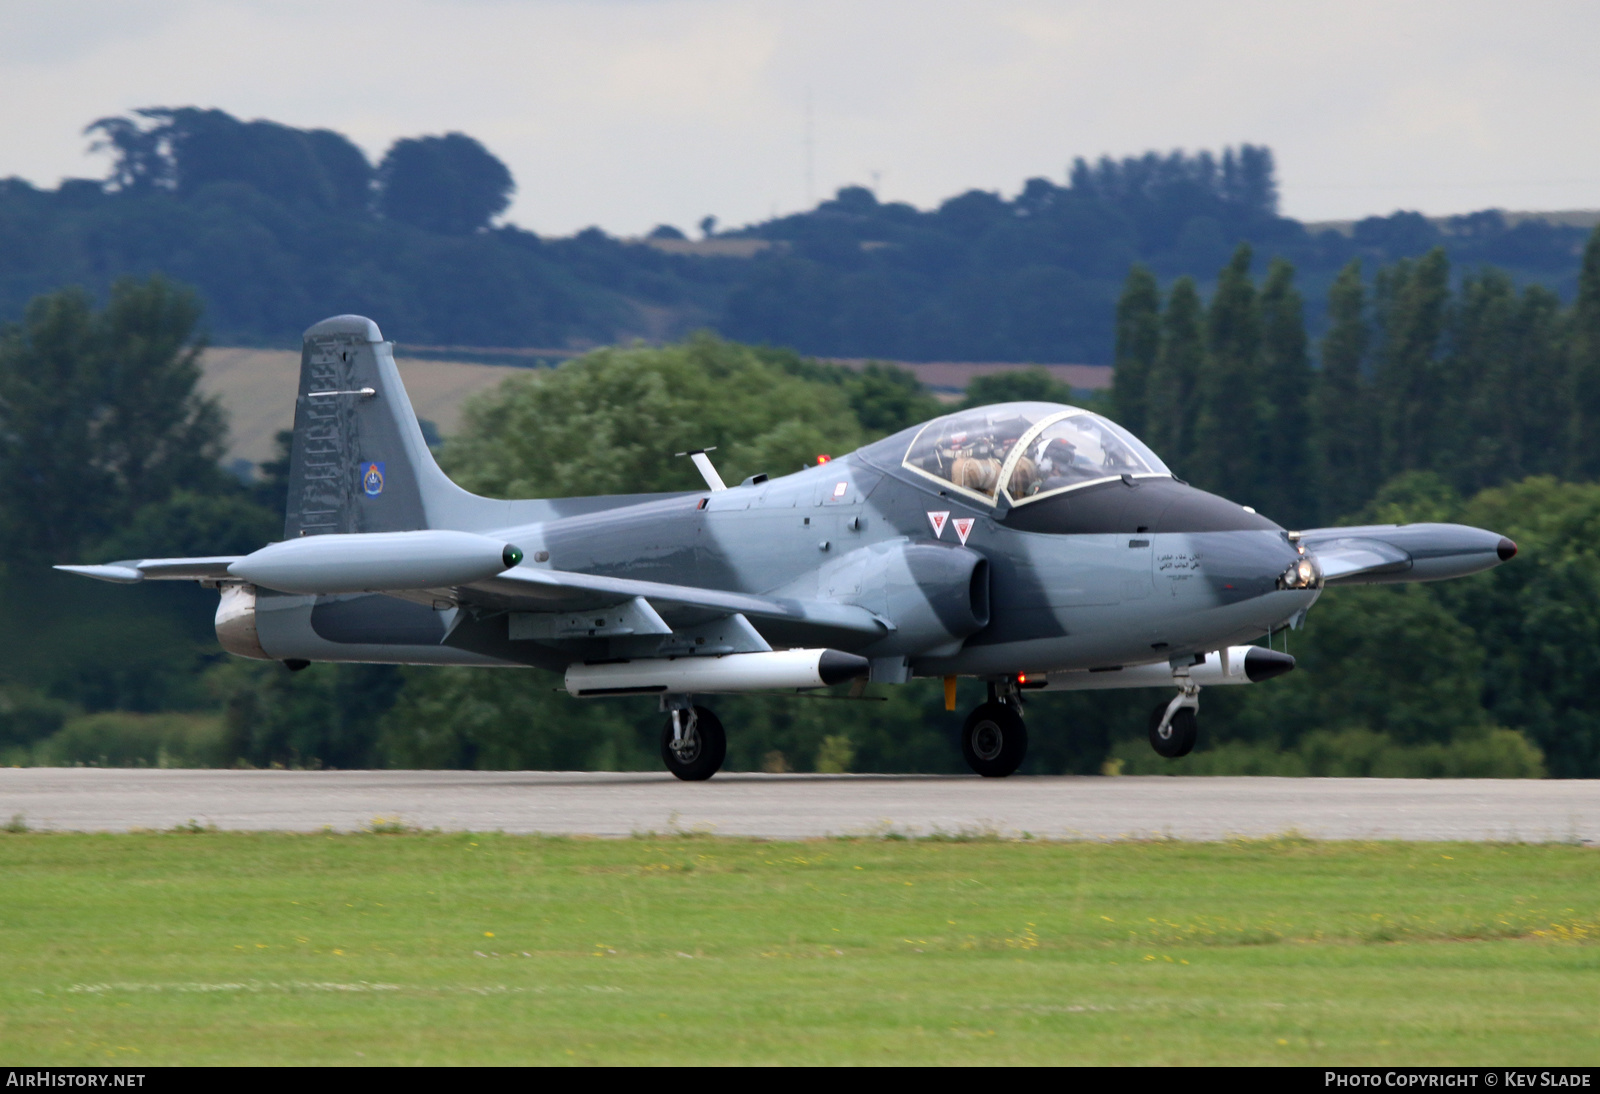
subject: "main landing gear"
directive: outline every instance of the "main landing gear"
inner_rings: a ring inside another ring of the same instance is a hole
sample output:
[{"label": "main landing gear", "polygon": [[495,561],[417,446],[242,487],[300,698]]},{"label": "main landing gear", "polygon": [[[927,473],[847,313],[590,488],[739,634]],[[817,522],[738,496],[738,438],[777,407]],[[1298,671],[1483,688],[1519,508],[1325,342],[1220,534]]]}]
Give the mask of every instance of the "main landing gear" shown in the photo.
[{"label": "main landing gear", "polygon": [[961,745],[963,756],[973,771],[984,777],[1005,777],[1015,772],[1025,757],[1028,743],[1026,727],[1020,712],[1021,703],[1019,690],[1013,682],[1009,686],[990,684],[989,700],[973,710],[966,720],[961,733]]},{"label": "main landing gear", "polygon": [[720,769],[726,754],[726,739],[723,727],[716,715],[705,707],[691,705],[687,697],[676,696],[671,700],[662,734],[661,751],[664,762],[669,771],[678,778],[687,781],[702,781],[708,779]]},{"label": "main landing gear", "polygon": [[1185,678],[1180,685],[1180,692],[1174,699],[1157,705],[1151,712],[1149,720],[1149,738],[1152,748],[1164,758],[1175,759],[1187,755],[1195,746],[1198,733],[1197,715],[1199,687]]}]

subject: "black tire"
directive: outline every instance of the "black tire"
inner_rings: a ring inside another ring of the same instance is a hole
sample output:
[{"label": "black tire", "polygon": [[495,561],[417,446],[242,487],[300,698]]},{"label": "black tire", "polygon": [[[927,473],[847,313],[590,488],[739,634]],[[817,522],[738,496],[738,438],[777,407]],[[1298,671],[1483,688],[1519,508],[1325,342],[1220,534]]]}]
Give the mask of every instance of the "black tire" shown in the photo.
[{"label": "black tire", "polygon": [[990,701],[979,706],[968,716],[962,730],[961,745],[964,758],[973,771],[984,777],[1006,777],[1015,772],[1025,758],[1028,742],[1025,724],[1021,716],[1012,706]]},{"label": "black tire", "polygon": [[1186,707],[1179,708],[1173,715],[1168,727],[1168,736],[1164,738],[1159,735],[1160,725],[1165,715],[1168,703],[1160,703],[1152,710],[1149,721],[1149,737],[1152,748],[1164,758],[1175,759],[1189,754],[1196,745],[1198,733],[1197,715],[1193,709]]},{"label": "black tire", "polygon": [[696,706],[694,710],[697,717],[692,747],[681,752],[672,748],[674,736],[671,715],[666,718],[661,741],[662,758],[668,770],[678,778],[687,781],[702,781],[708,779],[718,771],[725,760],[726,748],[725,732],[718,718],[707,708]]}]

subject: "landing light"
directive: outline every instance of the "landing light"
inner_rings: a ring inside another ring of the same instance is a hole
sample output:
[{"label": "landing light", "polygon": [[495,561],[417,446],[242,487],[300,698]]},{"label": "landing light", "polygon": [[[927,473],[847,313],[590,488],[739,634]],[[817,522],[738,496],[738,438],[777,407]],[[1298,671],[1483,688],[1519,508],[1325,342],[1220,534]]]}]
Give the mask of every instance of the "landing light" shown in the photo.
[{"label": "landing light", "polygon": [[1306,557],[1302,557],[1290,566],[1280,577],[1278,581],[1279,587],[1285,589],[1305,589],[1320,587],[1322,576],[1313,559]]}]

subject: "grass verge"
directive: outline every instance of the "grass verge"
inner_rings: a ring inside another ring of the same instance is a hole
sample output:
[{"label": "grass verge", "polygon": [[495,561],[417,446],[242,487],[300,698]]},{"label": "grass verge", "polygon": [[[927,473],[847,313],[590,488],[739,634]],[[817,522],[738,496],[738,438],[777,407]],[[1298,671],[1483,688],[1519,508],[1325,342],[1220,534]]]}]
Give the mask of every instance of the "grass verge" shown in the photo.
[{"label": "grass verge", "polygon": [[407,832],[381,823],[364,835],[241,834],[194,831],[124,835],[0,832],[0,1062],[9,1064],[344,1063],[972,1063],[1595,1064],[1600,1058],[1600,851],[1569,845],[1331,843],[1289,839],[1210,844],[848,840],[789,843],[672,837],[611,841]]}]

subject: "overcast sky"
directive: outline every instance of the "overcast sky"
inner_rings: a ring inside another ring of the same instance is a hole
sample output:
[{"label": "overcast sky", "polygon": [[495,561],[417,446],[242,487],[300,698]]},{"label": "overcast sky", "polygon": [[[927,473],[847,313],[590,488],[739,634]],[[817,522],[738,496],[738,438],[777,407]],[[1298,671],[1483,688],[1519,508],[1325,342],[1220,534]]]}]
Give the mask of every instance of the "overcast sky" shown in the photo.
[{"label": "overcast sky", "polygon": [[87,155],[82,129],[92,119],[146,105],[196,105],[348,134],[376,160],[395,137],[460,130],[479,138],[511,167],[520,188],[509,219],[544,234],[566,234],[591,224],[628,236],[665,221],[688,228],[709,212],[729,226],[796,210],[848,183],[876,184],[880,197],[926,207],[971,187],[1013,193],[1032,175],[1062,179],[1072,158],[1261,143],[1276,151],[1285,214],[1316,221],[1411,209],[1438,214],[1484,209],[1600,208],[1600,5],[1590,0],[1265,2],[952,0],[586,0],[0,0],[0,172],[52,187],[62,176],[102,175],[104,161]]}]

